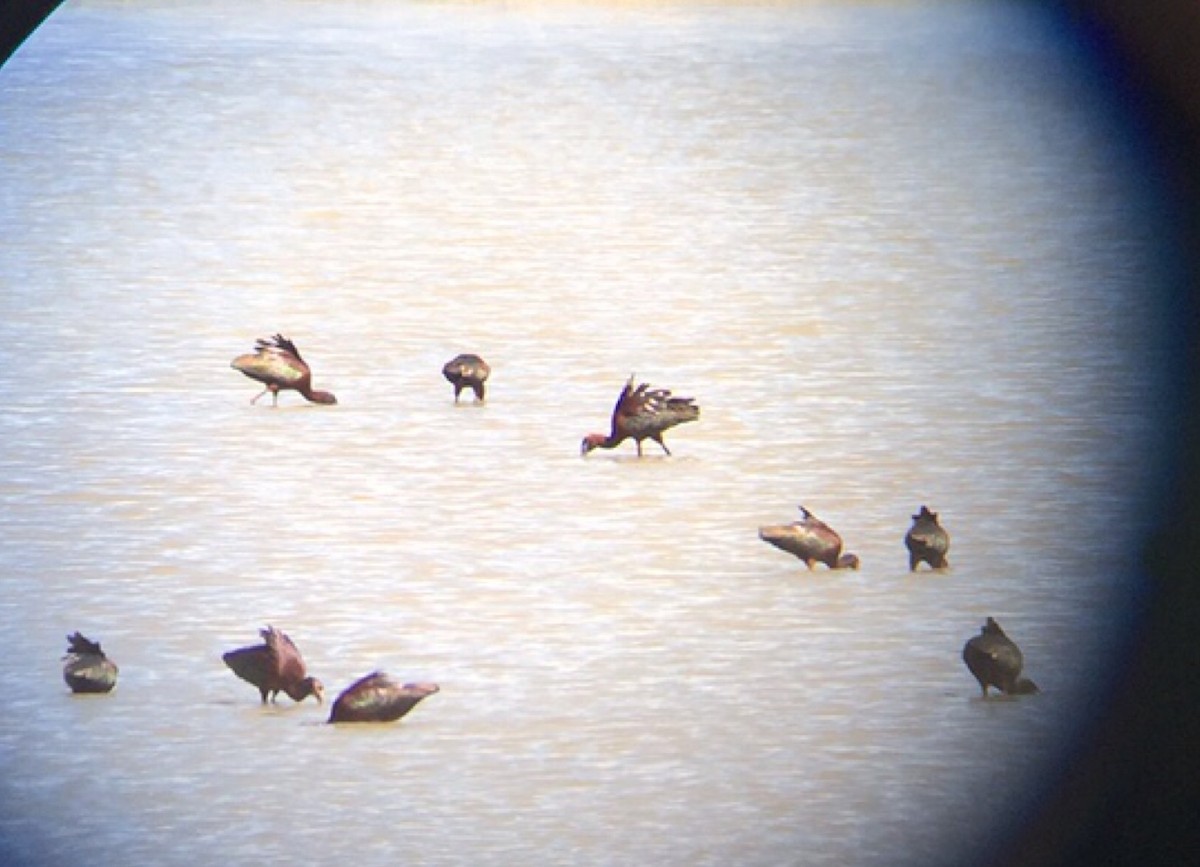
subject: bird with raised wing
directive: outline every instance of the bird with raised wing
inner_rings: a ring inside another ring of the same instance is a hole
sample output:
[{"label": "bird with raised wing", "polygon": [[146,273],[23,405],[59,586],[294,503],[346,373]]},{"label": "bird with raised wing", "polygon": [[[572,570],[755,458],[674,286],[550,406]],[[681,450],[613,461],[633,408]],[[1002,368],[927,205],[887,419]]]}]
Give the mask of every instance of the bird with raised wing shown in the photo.
[{"label": "bird with raised wing", "polygon": [[278,406],[278,392],[286,390],[295,390],[313,404],[335,405],[337,401],[333,393],[312,389],[312,371],[301,355],[295,343],[281,334],[277,334],[270,338],[261,338],[256,341],[255,352],[237,356],[231,363],[232,368],[265,385],[265,389],[250,401],[252,405],[265,394],[272,393],[273,406]]},{"label": "bird with raised wing", "polygon": [[227,666],[240,678],[255,686],[260,692],[262,703],[275,702],[279,692],[284,692],[296,702],[301,702],[311,694],[319,704],[323,703],[324,691],[322,683],[317,679],[308,675],[305,663],[297,647],[287,635],[271,626],[259,631],[265,643],[226,652],[222,657]]},{"label": "bird with raised wing", "polygon": [[658,443],[667,455],[672,454],[663,439],[664,432],[680,424],[697,420],[701,411],[692,398],[674,397],[669,390],[654,388],[645,383],[635,386],[635,377],[630,376],[613,409],[610,434],[593,433],[583,437],[580,454],[585,455],[597,448],[613,449],[629,438],[636,442],[638,457],[642,456],[642,441],[646,438]]}]

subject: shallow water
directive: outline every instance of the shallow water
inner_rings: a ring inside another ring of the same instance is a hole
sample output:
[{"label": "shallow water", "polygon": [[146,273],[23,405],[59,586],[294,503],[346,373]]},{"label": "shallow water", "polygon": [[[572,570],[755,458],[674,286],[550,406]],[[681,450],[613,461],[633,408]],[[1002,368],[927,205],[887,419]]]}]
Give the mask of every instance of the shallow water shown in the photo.
[{"label": "shallow water", "polygon": [[[8,861],[107,864],[411,863],[430,864],[953,864],[994,847],[1104,706],[1108,670],[1141,591],[1134,571],[1163,454],[1154,412],[1163,362],[1155,284],[1164,274],[1148,179],[1059,33],[1025,7],[1002,4],[488,4],[66,3],[0,71],[0,516],[0,642],[5,647],[0,834]],[[399,725],[333,729],[311,702],[267,708],[219,660],[268,622],[289,631],[332,694],[371,668],[442,687]],[[629,372],[698,399],[702,420],[667,434],[671,451],[577,453],[583,434],[602,429]],[[276,330],[293,337],[339,406],[325,409],[286,393],[274,410],[227,363]],[[1021,644],[1040,697],[982,702],[958,654],[990,614]],[[801,502],[835,527],[864,562],[858,573],[815,571],[757,540],[757,526],[792,521]],[[66,633],[98,638],[122,668],[116,693],[73,699],[59,673]],[[950,572],[909,574],[901,538],[921,503],[939,511],[952,536]],[[461,350],[481,353],[494,369],[487,405],[455,404],[439,366]]]}]

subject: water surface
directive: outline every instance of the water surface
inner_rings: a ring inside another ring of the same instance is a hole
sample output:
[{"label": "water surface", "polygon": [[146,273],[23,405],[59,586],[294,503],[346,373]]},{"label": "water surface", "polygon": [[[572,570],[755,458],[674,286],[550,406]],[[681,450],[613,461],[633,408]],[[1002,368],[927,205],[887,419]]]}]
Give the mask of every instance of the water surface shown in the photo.
[{"label": "water surface", "polygon": [[[1103,713],[1109,668],[1139,591],[1132,574],[1163,449],[1156,433],[1158,232],[1141,171],[1059,33],[1021,4],[445,4],[304,2],[176,4],[68,2],[0,73],[0,641],[6,649],[1,832],[11,861],[247,865],[260,863],[682,865],[958,863],[995,846],[1089,723]],[[373,668],[443,688],[398,725],[333,729],[311,703],[266,708],[219,660],[269,622],[289,632],[332,693]],[[601,430],[629,373],[698,399],[702,420],[667,434],[674,456],[577,452],[583,434]],[[309,406],[293,393],[272,410],[227,363],[276,330],[294,337],[338,407]],[[1020,643],[1042,696],[983,703],[958,654],[990,614]],[[801,502],[838,529],[864,563],[857,573],[814,571],[756,539],[758,525],[792,521]],[[66,633],[97,637],[122,668],[116,693],[72,699],[58,671]],[[920,504],[939,511],[953,538],[950,572],[909,574],[902,537]],[[455,405],[439,366],[462,350],[481,353],[495,369],[486,406]]]}]

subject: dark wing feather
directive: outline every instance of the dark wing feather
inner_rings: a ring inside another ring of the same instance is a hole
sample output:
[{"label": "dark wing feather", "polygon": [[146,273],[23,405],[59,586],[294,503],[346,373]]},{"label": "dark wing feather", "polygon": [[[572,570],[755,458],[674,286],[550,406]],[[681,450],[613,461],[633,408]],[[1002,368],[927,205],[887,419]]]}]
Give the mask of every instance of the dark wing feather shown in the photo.
[{"label": "dark wing feather", "polygon": [[295,343],[281,334],[278,333],[269,339],[259,339],[257,342],[257,348],[261,351],[265,349],[270,350],[282,351],[291,354],[297,360],[302,362],[303,359]]},{"label": "dark wing feather", "polygon": [[222,658],[225,663],[238,677],[262,690],[268,689],[268,683],[271,677],[273,666],[273,655],[264,644],[242,648],[225,653]]},{"label": "dark wing feather", "polygon": [[652,388],[646,383],[639,384],[635,390],[631,379],[614,414],[614,423],[619,431],[627,436],[642,437],[660,433],[683,422],[692,421],[699,417],[699,409],[692,398],[673,397],[668,389]]},{"label": "dark wing feather", "polygon": [[261,632],[271,654],[277,680],[285,688],[301,681],[307,676],[306,666],[298,649],[288,635],[269,627]]},{"label": "dark wing feather", "polygon": [[[641,396],[634,391],[634,379],[632,375],[619,395],[614,407],[611,418],[611,432],[614,437],[623,432],[624,420],[640,411],[642,404]],[[644,391],[644,384],[639,391]]]},{"label": "dark wing feather", "polygon": [[73,635],[66,636],[69,644],[67,652],[78,654],[94,654],[103,657],[104,655],[99,642],[92,641],[83,636],[80,632],[76,631]]}]

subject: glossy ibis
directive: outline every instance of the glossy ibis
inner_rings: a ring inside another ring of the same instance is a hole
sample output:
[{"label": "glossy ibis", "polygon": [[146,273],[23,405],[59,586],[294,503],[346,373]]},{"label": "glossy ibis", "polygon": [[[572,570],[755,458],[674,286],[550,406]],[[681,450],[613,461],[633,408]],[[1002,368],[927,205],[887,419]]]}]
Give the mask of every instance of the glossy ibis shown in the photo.
[{"label": "glossy ibis", "polygon": [[119,670],[116,664],[109,659],[102,650],[100,643],[91,641],[77,631],[72,635],[67,636],[68,646],[63,672],[64,680],[74,693],[108,693],[114,688]]},{"label": "glossy ibis", "polygon": [[843,542],[839,534],[801,505],[802,519],[790,524],[759,527],[759,535],[762,540],[794,555],[806,563],[811,571],[819,561],[832,569],[856,569],[860,566],[858,556],[852,553],[843,553]]},{"label": "glossy ibis", "polygon": [[476,402],[482,403],[485,398],[485,383],[490,374],[490,367],[480,356],[468,353],[459,355],[444,365],[442,370],[444,377],[454,386],[455,403],[458,403],[461,392],[466,388],[472,389],[475,395]]},{"label": "glossy ibis", "polygon": [[922,505],[918,514],[912,516],[913,524],[905,536],[905,544],[909,552],[910,571],[915,571],[923,560],[934,569],[943,569],[949,566],[946,556],[950,542],[948,533],[939,523],[938,514],[930,511],[926,506]]},{"label": "glossy ibis", "polygon": [[612,449],[631,437],[636,443],[638,457],[642,456],[642,441],[647,438],[657,442],[667,455],[672,454],[663,440],[663,432],[677,425],[699,419],[700,410],[692,398],[672,397],[670,390],[650,388],[646,382],[634,387],[635,378],[631,376],[621,393],[612,413],[611,432],[607,435],[599,433],[588,434],[582,441],[580,454],[585,455],[597,448]]},{"label": "glossy ibis", "polygon": [[400,684],[382,672],[376,671],[361,678],[343,691],[334,704],[328,722],[332,723],[355,722],[390,722],[398,720],[404,716],[426,697],[439,691],[438,685],[431,683],[416,683]]},{"label": "glossy ibis", "polygon": [[298,649],[288,636],[272,627],[260,630],[264,644],[245,647],[223,654],[223,660],[238,677],[252,684],[260,691],[262,703],[275,702],[279,692],[284,692],[298,703],[311,694],[319,704],[323,703],[324,691],[322,683],[317,679],[307,675],[305,663]]},{"label": "glossy ibis", "polygon": [[261,338],[256,341],[255,352],[237,356],[231,363],[231,367],[266,386],[264,390],[251,400],[252,404],[269,392],[273,398],[273,406],[277,406],[278,394],[281,390],[295,390],[312,403],[330,405],[338,403],[335,396],[327,391],[313,390],[311,369],[301,356],[295,343],[278,333],[271,338]]},{"label": "glossy ibis", "polygon": [[1040,691],[1032,681],[1020,677],[1023,664],[1023,656],[1016,644],[1010,640],[992,616],[988,618],[980,633],[967,641],[963,649],[963,659],[967,667],[980,685],[984,698],[988,698],[988,689],[991,685],[1006,695],[1034,694]]}]

